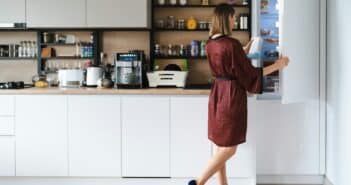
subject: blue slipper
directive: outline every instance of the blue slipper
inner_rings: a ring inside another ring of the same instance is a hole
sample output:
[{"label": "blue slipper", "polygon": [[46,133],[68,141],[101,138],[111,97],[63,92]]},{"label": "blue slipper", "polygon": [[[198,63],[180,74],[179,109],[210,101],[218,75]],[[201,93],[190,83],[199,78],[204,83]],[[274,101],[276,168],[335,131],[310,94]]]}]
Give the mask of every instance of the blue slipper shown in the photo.
[{"label": "blue slipper", "polygon": [[197,185],[196,180],[192,180],[188,182],[188,185]]}]

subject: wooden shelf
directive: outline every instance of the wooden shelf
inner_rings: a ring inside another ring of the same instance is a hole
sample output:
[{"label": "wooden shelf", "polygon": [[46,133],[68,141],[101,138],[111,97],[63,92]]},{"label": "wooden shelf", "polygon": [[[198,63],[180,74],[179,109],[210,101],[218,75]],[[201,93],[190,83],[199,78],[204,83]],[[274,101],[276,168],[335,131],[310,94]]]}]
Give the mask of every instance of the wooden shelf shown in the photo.
[{"label": "wooden shelf", "polygon": [[174,59],[180,59],[195,60],[206,60],[207,58],[208,57],[203,57],[199,56],[195,57],[190,56],[186,57],[188,56],[183,57],[185,56],[154,56],[154,59],[157,60],[165,60],[169,59],[167,60]]},{"label": "wooden shelf", "polygon": [[42,43],[39,45],[44,46],[74,46],[78,43]]},{"label": "wooden shelf", "polygon": [[35,57],[0,57],[0,60],[37,60],[37,58]]},{"label": "wooden shelf", "polygon": [[[208,32],[210,30],[208,29],[197,29],[193,30],[185,29],[175,29],[159,28],[155,28],[154,31],[157,32],[206,32],[204,31]],[[234,29],[231,31],[238,32],[249,32],[249,30],[247,29]]]},{"label": "wooden shelf", "polygon": [[44,60],[91,60],[95,59],[93,57],[89,57],[85,58],[72,56],[59,56],[55,57],[41,58]]},{"label": "wooden shelf", "polygon": [[[154,5],[155,8],[213,8],[217,6],[218,5]],[[242,8],[249,8],[249,6],[247,5],[232,5],[233,7]]]}]

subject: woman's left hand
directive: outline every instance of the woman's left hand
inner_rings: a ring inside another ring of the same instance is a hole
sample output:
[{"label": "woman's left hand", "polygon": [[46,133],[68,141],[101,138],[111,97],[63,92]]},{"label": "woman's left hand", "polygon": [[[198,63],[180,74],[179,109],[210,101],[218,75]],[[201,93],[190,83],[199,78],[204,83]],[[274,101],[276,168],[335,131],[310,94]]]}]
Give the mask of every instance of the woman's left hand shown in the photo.
[{"label": "woman's left hand", "polygon": [[246,54],[249,54],[250,49],[252,44],[254,40],[250,40],[246,45],[246,46],[243,47],[243,51],[244,50]]}]

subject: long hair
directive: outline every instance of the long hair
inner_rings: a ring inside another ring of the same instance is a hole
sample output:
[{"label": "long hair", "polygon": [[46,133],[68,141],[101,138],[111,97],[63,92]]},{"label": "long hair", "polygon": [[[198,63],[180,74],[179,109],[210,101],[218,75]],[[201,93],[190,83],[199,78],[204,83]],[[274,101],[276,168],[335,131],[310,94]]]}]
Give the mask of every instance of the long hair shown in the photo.
[{"label": "long hair", "polygon": [[215,9],[214,10],[212,18],[212,26],[211,26],[209,35],[210,37],[216,34],[229,35],[233,34],[232,33],[229,17],[232,16],[234,16],[235,12],[234,8],[228,4],[224,3],[220,3],[222,4],[217,5]]}]

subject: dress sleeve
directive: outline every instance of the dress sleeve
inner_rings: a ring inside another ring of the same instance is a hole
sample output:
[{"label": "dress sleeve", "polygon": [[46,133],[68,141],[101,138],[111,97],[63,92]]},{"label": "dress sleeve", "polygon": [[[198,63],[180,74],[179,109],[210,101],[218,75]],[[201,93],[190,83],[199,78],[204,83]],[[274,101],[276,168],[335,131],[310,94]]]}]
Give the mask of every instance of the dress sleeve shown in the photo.
[{"label": "dress sleeve", "polygon": [[245,53],[239,42],[235,42],[234,46],[233,67],[234,73],[238,81],[249,93],[262,94],[263,88],[263,68],[257,68],[252,65],[251,62]]}]

